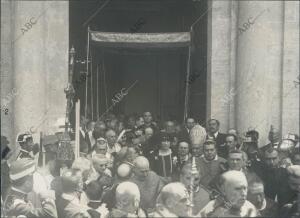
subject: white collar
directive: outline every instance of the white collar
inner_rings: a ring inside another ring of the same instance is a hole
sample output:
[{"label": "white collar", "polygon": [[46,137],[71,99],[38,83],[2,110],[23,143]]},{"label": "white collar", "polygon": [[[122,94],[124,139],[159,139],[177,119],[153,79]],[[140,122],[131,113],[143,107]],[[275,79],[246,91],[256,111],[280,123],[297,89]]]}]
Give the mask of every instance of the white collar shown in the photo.
[{"label": "white collar", "polygon": [[264,199],[263,202],[263,204],[261,208],[258,208],[259,211],[261,211],[265,209],[267,204],[266,199]]},{"label": "white collar", "polygon": [[172,152],[170,148],[168,151],[163,151],[163,153],[160,149],[159,152],[159,156],[166,156],[171,154]]},{"label": "white collar", "polygon": [[219,133],[218,130],[215,134],[214,132],[214,136],[216,139]]}]

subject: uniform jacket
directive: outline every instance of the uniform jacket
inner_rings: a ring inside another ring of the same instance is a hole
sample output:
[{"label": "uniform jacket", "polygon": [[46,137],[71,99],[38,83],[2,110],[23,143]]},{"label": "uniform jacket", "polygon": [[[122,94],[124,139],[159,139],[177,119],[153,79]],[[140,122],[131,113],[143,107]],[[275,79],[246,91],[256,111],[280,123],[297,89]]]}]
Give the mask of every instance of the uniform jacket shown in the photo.
[{"label": "uniform jacket", "polygon": [[3,207],[4,215],[6,217],[13,217],[22,216],[29,218],[54,218],[58,217],[55,203],[53,199],[49,199],[42,201],[41,208],[34,208],[34,207],[31,203],[27,201],[27,194],[24,193],[16,189],[12,188],[8,190],[6,199],[5,199]]}]

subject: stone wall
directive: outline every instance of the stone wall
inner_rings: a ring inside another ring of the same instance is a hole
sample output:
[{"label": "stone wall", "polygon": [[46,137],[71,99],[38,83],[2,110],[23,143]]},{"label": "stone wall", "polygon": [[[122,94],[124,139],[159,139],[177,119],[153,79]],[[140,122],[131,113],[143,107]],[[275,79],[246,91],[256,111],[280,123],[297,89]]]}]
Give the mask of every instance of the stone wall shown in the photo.
[{"label": "stone wall", "polygon": [[221,129],[224,133],[229,128],[236,128],[243,133],[249,129],[256,128],[260,133],[260,146],[268,143],[267,136],[271,125],[280,130],[283,135],[289,132],[294,133],[299,133],[299,86],[295,85],[299,75],[299,2],[279,1],[275,2],[263,1],[212,1],[210,15],[209,31],[210,57],[211,65],[208,71],[210,86],[208,92],[209,96],[208,109],[210,116],[220,120],[222,124]]},{"label": "stone wall", "polygon": [[64,89],[67,83],[68,71],[69,29],[69,4],[65,1],[1,1],[1,60],[4,64],[1,64],[1,107],[2,101],[8,93],[13,92],[14,94],[7,105],[8,109],[8,114],[1,113],[1,134],[7,136],[10,142],[10,146],[15,146],[16,137],[18,133],[32,130],[35,141],[39,143],[39,135],[40,131],[47,134],[58,130],[52,129],[58,118],[65,116],[66,104]]}]

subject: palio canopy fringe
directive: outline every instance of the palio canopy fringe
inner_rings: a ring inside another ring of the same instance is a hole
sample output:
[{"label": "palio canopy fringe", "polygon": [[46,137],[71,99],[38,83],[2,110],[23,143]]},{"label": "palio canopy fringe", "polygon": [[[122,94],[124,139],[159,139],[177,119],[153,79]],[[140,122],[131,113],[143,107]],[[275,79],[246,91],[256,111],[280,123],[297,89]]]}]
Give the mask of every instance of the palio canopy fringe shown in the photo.
[{"label": "palio canopy fringe", "polygon": [[115,47],[130,48],[166,48],[185,47],[189,46],[191,41],[191,36],[190,32],[165,33],[118,33],[106,32],[90,31],[90,35],[91,43],[95,43],[97,45],[105,47],[110,47],[117,48]]}]

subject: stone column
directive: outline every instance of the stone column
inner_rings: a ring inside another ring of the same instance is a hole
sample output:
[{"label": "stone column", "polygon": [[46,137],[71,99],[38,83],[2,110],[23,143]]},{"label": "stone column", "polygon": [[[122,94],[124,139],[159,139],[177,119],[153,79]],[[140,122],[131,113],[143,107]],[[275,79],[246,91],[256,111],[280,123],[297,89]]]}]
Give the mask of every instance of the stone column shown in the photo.
[{"label": "stone column", "polygon": [[[238,9],[238,28],[243,28],[243,31],[240,29],[240,35],[237,40],[237,53],[236,60],[237,80],[236,87],[241,87],[237,93],[236,112],[236,117],[237,129],[244,133],[250,128],[256,128],[260,134],[260,145],[266,145],[268,133],[271,124],[280,129],[282,125],[281,115],[282,113],[281,105],[282,101],[282,80],[283,30],[283,1],[240,1]],[[277,51],[272,53],[270,49],[271,45]]]},{"label": "stone column", "polygon": [[[12,103],[13,111],[13,115],[8,123],[12,123],[11,129],[11,133],[13,140],[10,146],[15,146],[15,140],[18,133],[28,131],[32,131],[35,142],[39,142],[39,135],[40,131],[47,134],[52,133],[59,130],[53,127],[58,118],[65,117],[66,103],[64,88],[67,84],[68,70],[69,30],[69,4],[65,1],[15,1],[11,3],[10,13],[12,14],[11,25],[4,26],[13,33],[9,36],[5,35],[9,33],[9,30],[4,33],[6,38],[10,38],[12,57],[12,63],[13,67],[11,77],[15,94]],[[1,89],[10,90],[9,79],[6,85],[1,83]],[[7,126],[1,126],[2,129],[11,128],[8,124]]]},{"label": "stone column", "polygon": [[290,133],[298,133],[300,136],[299,127],[300,122],[299,117],[299,64],[299,1],[284,1],[284,39],[283,46],[284,44],[283,64],[282,105],[282,131],[283,135]]},{"label": "stone column", "polygon": [[1,105],[1,135],[6,136],[9,141],[10,141],[10,145],[14,144],[15,138],[13,130],[14,109],[13,104],[16,93],[17,94],[14,88],[13,79],[13,56],[11,40],[14,35],[14,33],[11,28],[14,24],[12,20],[13,15],[12,12],[12,1],[2,1],[1,4],[1,80],[0,78],[1,84],[1,89],[0,93],[1,99],[0,103]]},{"label": "stone column", "polygon": [[234,127],[234,123],[232,118],[234,114],[234,102],[235,92],[234,88],[235,82],[235,59],[236,53],[235,45],[236,47],[235,32],[236,24],[237,2],[233,1],[209,1],[208,8],[211,8],[208,14],[208,56],[207,71],[208,73],[207,78],[208,82],[207,97],[208,100],[207,105],[207,112],[208,116],[207,119],[212,118],[218,119],[221,123],[221,131],[226,132],[228,128]]}]

